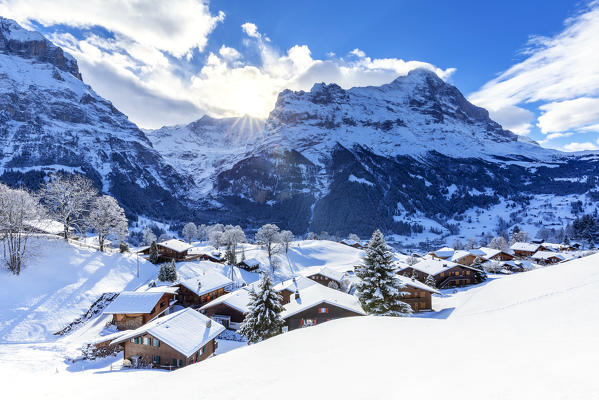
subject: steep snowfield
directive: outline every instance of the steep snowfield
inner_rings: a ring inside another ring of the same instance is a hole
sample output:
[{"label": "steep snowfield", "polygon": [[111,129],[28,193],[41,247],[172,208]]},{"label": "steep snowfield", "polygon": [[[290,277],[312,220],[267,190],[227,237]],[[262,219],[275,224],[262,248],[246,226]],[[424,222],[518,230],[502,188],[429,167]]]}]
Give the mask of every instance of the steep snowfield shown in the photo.
[{"label": "steep snowfield", "polygon": [[15,343],[57,340],[53,333],[61,329],[88,310],[89,306],[105,292],[118,292],[122,290],[133,290],[156,275],[157,267],[139,258],[140,278],[136,278],[137,261],[134,255],[108,254],[68,244],[60,239],[40,239],[33,243],[34,254],[29,264],[18,277],[4,271],[0,272],[0,335],[0,343]]},{"label": "steep snowfield", "polygon": [[[317,398],[378,399],[418,397],[425,399],[590,399],[599,396],[599,383],[595,378],[597,359],[599,355],[599,309],[596,304],[599,293],[599,254],[559,265],[493,280],[462,293],[463,300],[445,319],[357,317],[334,321],[314,327],[290,332],[256,345],[244,347],[172,373],[148,370],[110,372],[106,367],[94,370],[81,371],[81,367],[71,367],[69,372],[52,368],[26,373],[19,366],[20,358],[0,350],[0,357],[13,363],[2,362],[0,368],[9,383],[8,394],[26,391],[27,397],[57,399],[84,398],[95,399],[139,397],[149,399],[175,396],[208,399],[263,399],[283,396],[290,399]],[[22,352],[22,357],[34,357],[34,353]]]}]

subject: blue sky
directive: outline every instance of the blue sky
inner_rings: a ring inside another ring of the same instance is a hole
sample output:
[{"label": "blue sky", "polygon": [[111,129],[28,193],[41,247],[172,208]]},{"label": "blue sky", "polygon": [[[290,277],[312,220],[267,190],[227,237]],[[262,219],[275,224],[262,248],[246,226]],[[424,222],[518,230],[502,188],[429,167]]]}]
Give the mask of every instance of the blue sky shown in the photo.
[{"label": "blue sky", "polygon": [[546,146],[568,150],[598,149],[599,130],[599,3],[592,1],[577,2],[528,0],[495,2],[467,1],[454,2],[438,1],[303,1],[299,2],[220,0],[173,0],[169,1],[89,0],[83,3],[72,0],[0,0],[0,14],[40,31],[77,57],[85,80],[143,128],[189,122],[207,113],[217,117],[248,113],[265,118],[282,88],[309,89],[315,81],[335,82],[345,87],[385,83],[415,67],[428,67],[457,87],[473,102],[489,109],[493,118],[515,132],[528,135]]}]

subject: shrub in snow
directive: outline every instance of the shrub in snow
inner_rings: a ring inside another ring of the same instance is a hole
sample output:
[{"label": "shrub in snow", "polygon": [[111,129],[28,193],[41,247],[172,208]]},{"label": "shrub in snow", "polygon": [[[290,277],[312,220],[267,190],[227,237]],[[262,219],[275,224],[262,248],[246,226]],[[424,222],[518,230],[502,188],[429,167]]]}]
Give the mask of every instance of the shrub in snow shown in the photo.
[{"label": "shrub in snow", "polygon": [[250,296],[249,311],[246,315],[244,320],[238,333],[246,337],[249,343],[255,343],[271,337],[281,333],[284,322],[280,315],[284,309],[281,303],[282,297],[272,289],[272,281],[268,273],[263,273],[256,289],[251,289]]},{"label": "shrub in snow", "polygon": [[400,289],[406,288],[395,275],[393,263],[393,255],[385,240],[383,234],[377,229],[373,234],[368,245],[364,259],[364,265],[358,267],[355,274],[361,279],[357,286],[358,295],[364,309],[367,313],[379,315],[392,316],[402,316],[409,315],[412,311],[411,307],[400,299],[407,294]]},{"label": "shrub in snow", "polygon": [[149,260],[151,263],[156,264],[158,261],[158,253],[157,246],[155,241],[153,241],[150,246],[149,253]]},{"label": "shrub in snow", "polygon": [[158,274],[158,280],[162,282],[173,282],[177,280],[177,275],[176,264],[174,260],[169,263],[165,263],[161,265]]}]

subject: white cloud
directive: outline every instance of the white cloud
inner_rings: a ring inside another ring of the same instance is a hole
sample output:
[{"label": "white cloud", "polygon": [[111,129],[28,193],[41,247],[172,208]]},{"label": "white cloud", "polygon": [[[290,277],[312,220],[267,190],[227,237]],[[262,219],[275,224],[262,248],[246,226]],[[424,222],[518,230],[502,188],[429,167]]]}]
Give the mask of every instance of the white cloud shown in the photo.
[{"label": "white cloud", "polygon": [[572,142],[564,146],[562,150],[570,152],[578,151],[593,150],[598,150],[599,148],[594,144],[590,142],[586,142],[580,143],[576,142]]},{"label": "white cloud", "polygon": [[[548,103],[562,102],[579,98],[599,97],[599,39],[599,2],[593,1],[588,7],[576,16],[567,20],[565,29],[559,34],[551,38],[536,37],[531,40],[525,54],[528,58],[516,64],[486,84],[469,98],[473,103],[488,108],[492,116],[509,128],[514,115],[509,112],[520,105],[533,102]],[[545,112],[543,120],[539,119],[539,124],[545,133],[556,132],[577,128],[578,121],[573,119],[571,125],[552,118],[549,110],[541,108]],[[529,131],[519,121],[515,126],[520,126],[523,134]],[[546,106],[556,110],[561,106]]]},{"label": "white cloud", "polygon": [[258,31],[257,26],[253,23],[247,22],[241,25],[242,29],[246,35],[247,35],[254,38],[261,38],[262,36]]},{"label": "white cloud", "polygon": [[207,38],[218,22],[224,20],[224,13],[220,12],[212,16],[205,1],[189,0],[148,0],[144,1],[128,0],[55,0],[51,1],[39,0],[1,0],[0,5],[0,15],[14,19],[23,24],[28,25],[35,20],[45,26],[60,24],[83,28],[100,26],[115,34],[119,40],[130,40],[146,48],[153,48],[167,52],[176,57],[182,57],[195,48],[203,49],[207,42]]},{"label": "white cloud", "polygon": [[538,125],[543,133],[556,132],[561,132],[572,129],[579,130],[593,130],[588,128],[593,126],[599,119],[599,98],[580,97],[573,100],[569,100],[560,102],[554,102],[540,106],[542,114],[538,119]]}]

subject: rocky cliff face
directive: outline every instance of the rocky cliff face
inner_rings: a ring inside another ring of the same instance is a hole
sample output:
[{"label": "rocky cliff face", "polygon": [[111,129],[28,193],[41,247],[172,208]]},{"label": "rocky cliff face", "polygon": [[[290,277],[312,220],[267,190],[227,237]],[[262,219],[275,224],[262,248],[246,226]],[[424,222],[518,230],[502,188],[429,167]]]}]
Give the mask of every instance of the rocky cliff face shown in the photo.
[{"label": "rocky cliff face", "polygon": [[27,31],[11,20],[0,19],[0,138],[2,142],[0,149],[0,161],[1,179],[11,184],[25,184],[35,189],[46,174],[59,170],[84,173],[94,181],[100,189],[117,197],[130,215],[139,214],[158,217],[172,212],[182,217],[187,211],[177,198],[184,195],[186,188],[193,184],[190,179],[180,174],[162,159],[159,153],[154,150],[146,136],[108,101],[100,97],[82,81],[75,59],[48,41],[39,33]]}]

